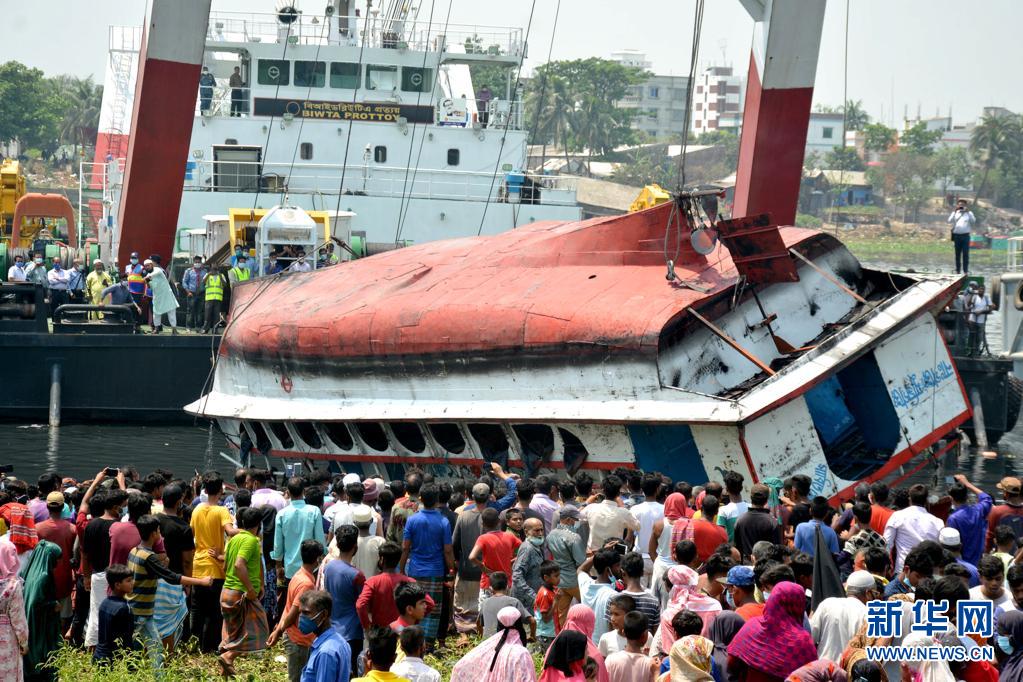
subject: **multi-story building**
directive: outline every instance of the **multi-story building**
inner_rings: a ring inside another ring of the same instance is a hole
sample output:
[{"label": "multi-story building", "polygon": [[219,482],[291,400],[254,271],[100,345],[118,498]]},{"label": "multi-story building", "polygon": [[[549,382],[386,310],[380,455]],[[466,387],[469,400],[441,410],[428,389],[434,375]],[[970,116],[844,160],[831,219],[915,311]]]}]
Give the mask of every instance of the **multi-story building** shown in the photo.
[{"label": "multi-story building", "polygon": [[812,112],[808,124],[805,154],[816,153],[822,156],[833,149],[842,145],[843,125],[843,113],[830,113]]},{"label": "multi-story building", "polygon": [[729,129],[738,132],[742,122],[742,107],[744,84],[743,77],[735,75],[731,66],[712,66],[707,68],[697,77],[693,100],[693,131],[698,134],[719,129]]},{"label": "multi-story building", "polygon": [[[685,126],[685,117],[688,80],[687,76],[657,75],[651,74],[643,83],[630,87],[625,97],[617,103],[618,107],[637,111],[631,123],[635,129],[640,130],[655,139],[664,139],[680,134]],[[612,53],[611,60],[626,66],[641,68],[649,73],[652,69],[652,63],[647,60],[645,54],[636,50],[625,49]]]}]

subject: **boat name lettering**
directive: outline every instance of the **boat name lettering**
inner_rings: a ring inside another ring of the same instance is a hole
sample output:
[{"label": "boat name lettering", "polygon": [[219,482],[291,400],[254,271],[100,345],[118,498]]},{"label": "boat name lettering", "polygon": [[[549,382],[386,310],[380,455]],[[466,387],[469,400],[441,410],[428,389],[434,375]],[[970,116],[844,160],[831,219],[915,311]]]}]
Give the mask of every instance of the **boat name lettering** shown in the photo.
[{"label": "boat name lettering", "polygon": [[409,123],[432,123],[434,119],[434,107],[428,106],[373,102],[340,102],[309,100],[255,98],[252,112],[256,116],[280,116],[289,115],[296,118],[334,120],[348,120],[374,122],[396,122],[402,117]]},{"label": "boat name lettering", "polygon": [[921,399],[927,392],[936,390],[939,386],[956,375],[950,363],[946,361],[941,361],[932,369],[924,370],[918,378],[917,373],[909,373],[903,377],[902,386],[891,389],[891,396],[895,406],[905,408],[918,405]]}]

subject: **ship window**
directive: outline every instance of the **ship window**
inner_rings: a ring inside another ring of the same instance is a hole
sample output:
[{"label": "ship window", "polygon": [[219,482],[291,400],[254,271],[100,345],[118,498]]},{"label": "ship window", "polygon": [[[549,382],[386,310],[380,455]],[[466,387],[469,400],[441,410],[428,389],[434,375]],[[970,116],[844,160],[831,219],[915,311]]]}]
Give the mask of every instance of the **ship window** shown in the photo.
[{"label": "ship window", "polygon": [[297,433],[301,440],[309,447],[313,449],[320,449],[323,445],[322,441],[314,425],[310,422],[295,422],[294,426]]},{"label": "ship window", "polygon": [[455,166],[459,165],[460,159],[460,150],[455,148],[447,149],[447,164],[450,166]]},{"label": "ship window", "polygon": [[351,450],[355,446],[351,435],[348,429],[343,423],[332,422],[328,422],[323,424],[327,437],[339,448],[343,450]]},{"label": "ship window", "polygon": [[570,476],[574,476],[577,471],[586,461],[589,455],[587,448],[576,435],[565,429],[559,427],[558,430],[564,444],[563,460],[565,465],[566,471]]},{"label": "ship window", "polygon": [[369,90],[381,90],[390,91],[397,88],[397,66],[389,65],[367,65],[366,70],[366,82],[365,87]]},{"label": "ship window", "polygon": [[412,67],[402,67],[401,89],[404,91],[415,92],[429,92],[432,88],[432,69],[428,68]]},{"label": "ship window", "polygon": [[428,424],[430,432],[440,448],[447,452],[454,454],[461,454],[464,450],[466,445],[461,430],[457,424],[451,423]]},{"label": "ship window", "polygon": [[300,144],[300,158],[303,160],[311,160],[313,157],[313,147],[312,143],[305,142]]},{"label": "ship window", "polygon": [[294,68],[294,83],[296,86],[317,87],[325,86],[326,62],[302,61],[296,61]]},{"label": "ship window", "polygon": [[283,422],[269,422],[270,429],[282,446],[286,449],[290,449],[294,446],[294,442],[286,426]]},{"label": "ship window", "polygon": [[388,448],[388,441],[387,436],[380,423],[374,422],[357,422],[356,427],[361,438],[370,448],[379,451],[386,451]]},{"label": "ship window", "polygon": [[527,476],[533,476],[542,463],[548,461],[554,450],[554,434],[550,426],[539,424],[520,424],[512,427],[520,446]]},{"label": "ship window", "polygon": [[357,89],[359,84],[360,64],[351,63],[333,62],[330,67],[330,87],[334,88],[353,89]]},{"label": "ship window", "polygon": [[374,161],[378,163],[385,163],[387,159],[387,150],[386,146],[379,145],[374,148]]},{"label": "ship window", "polygon": [[271,448],[271,444],[265,430],[259,422],[245,422],[246,427],[254,441],[255,446],[261,453],[266,454],[270,452]]},{"label": "ship window", "polygon": [[395,422],[389,424],[391,431],[400,444],[408,450],[414,453],[420,453],[424,452],[426,445],[425,439],[419,425],[415,423],[405,422]]},{"label": "ship window", "polygon": [[257,66],[257,82],[262,85],[278,85],[285,86],[289,84],[290,80],[290,63],[286,60],[264,59],[259,59]]},{"label": "ship window", "polygon": [[503,468],[507,468],[509,444],[503,428],[498,424],[475,423],[468,425],[469,431],[479,446],[482,458],[487,462],[497,462]]}]

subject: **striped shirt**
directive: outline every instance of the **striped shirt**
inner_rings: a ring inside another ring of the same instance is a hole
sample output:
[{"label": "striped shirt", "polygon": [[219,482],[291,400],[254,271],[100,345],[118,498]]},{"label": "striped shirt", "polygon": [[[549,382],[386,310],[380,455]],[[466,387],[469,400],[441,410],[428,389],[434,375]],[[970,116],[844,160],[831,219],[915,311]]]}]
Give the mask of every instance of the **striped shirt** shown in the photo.
[{"label": "striped shirt", "polygon": [[181,575],[173,572],[162,565],[157,559],[152,549],[140,545],[130,551],[128,558],[128,566],[132,569],[134,577],[134,585],[133,592],[127,598],[132,614],[137,617],[152,617],[154,613],[154,605],[157,587],[157,580],[161,578],[171,584],[181,584]]}]

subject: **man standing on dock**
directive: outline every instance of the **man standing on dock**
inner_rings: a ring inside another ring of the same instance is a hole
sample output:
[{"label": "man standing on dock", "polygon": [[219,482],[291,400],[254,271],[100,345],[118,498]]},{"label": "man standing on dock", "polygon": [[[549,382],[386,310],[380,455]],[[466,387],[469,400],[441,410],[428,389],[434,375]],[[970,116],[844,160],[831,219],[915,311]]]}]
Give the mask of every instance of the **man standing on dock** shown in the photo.
[{"label": "man standing on dock", "polygon": [[182,287],[186,293],[186,326],[193,331],[199,330],[202,326],[204,312],[202,288],[207,272],[203,265],[202,256],[195,256],[193,260],[193,267],[185,271],[182,280]]},{"label": "man standing on dock", "polygon": [[221,311],[223,302],[224,288],[226,283],[224,276],[219,273],[219,266],[215,263],[211,263],[209,272],[203,280],[201,287],[203,294],[205,307],[202,333],[214,333],[221,322]]},{"label": "man standing on dock", "polygon": [[973,213],[969,210],[965,199],[959,199],[955,210],[950,215],[947,222],[952,225],[951,238],[954,244],[955,254],[955,269],[956,273],[968,274],[970,233],[972,228],[976,223],[976,219]]},{"label": "man standing on dock", "polygon": [[50,292],[50,301],[51,317],[55,315],[56,310],[62,305],[68,303],[68,290],[69,274],[62,266],[58,257],[53,257],[53,268],[48,272],[47,276]]}]

